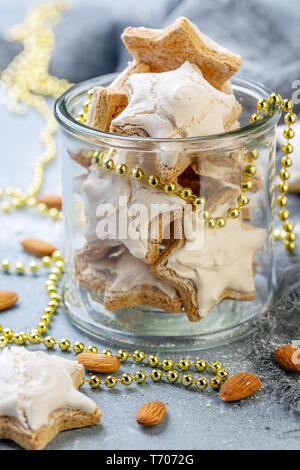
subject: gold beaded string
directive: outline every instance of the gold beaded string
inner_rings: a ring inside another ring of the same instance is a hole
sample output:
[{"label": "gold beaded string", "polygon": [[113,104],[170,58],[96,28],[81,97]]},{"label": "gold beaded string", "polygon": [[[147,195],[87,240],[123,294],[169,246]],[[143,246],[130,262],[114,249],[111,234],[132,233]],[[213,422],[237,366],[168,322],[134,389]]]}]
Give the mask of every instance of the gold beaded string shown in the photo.
[{"label": "gold beaded string", "polygon": [[[268,99],[262,99],[257,102],[257,112],[250,117],[250,123],[253,123],[262,118],[264,114],[274,112],[280,104],[282,109],[286,114],[283,120],[288,124],[288,128],[284,130],[284,136],[287,140],[286,144],[281,147],[284,154],[281,160],[282,169],[279,173],[282,183],[278,185],[278,189],[281,194],[277,199],[277,204],[281,209],[278,214],[279,220],[284,221],[283,230],[275,230],[274,234],[274,238],[283,240],[288,251],[293,251],[295,248],[295,241],[296,235],[293,231],[293,225],[291,221],[286,222],[289,217],[289,212],[285,207],[287,204],[287,198],[285,194],[288,190],[288,186],[286,182],[290,176],[290,172],[286,169],[291,166],[292,162],[289,154],[293,151],[293,147],[288,141],[294,137],[294,131],[291,127],[291,124],[295,123],[297,118],[293,111],[293,102],[289,99],[282,99],[278,93],[272,93]],[[106,151],[91,151],[89,150],[84,153],[85,158],[90,158],[92,165],[96,166],[107,172],[113,172],[117,175],[122,177],[127,175],[131,176],[134,180],[140,181],[145,180],[150,187],[162,189],[168,194],[175,194],[188,202],[192,202],[195,207],[205,205],[206,201],[204,197],[195,195],[190,188],[177,188],[176,183],[172,182],[165,185],[161,183],[156,175],[145,175],[144,171],[140,168],[134,168],[129,172],[127,165],[124,163],[114,164],[114,160],[106,155],[110,153]],[[238,207],[230,207],[227,211],[226,216],[213,218],[208,210],[203,210],[203,215],[207,228],[223,228],[226,224],[226,219],[237,219],[241,214],[241,209],[249,204],[250,200],[247,194],[253,187],[253,183],[251,179],[256,173],[256,167],[254,163],[258,159],[259,155],[257,148],[247,152],[245,156],[246,164],[242,169],[241,193],[237,199]],[[93,96],[93,90],[89,89],[87,93],[88,99],[83,102],[83,110],[78,113],[76,119],[79,123],[84,124],[87,122],[87,114],[90,108]]]},{"label": "gold beaded string", "polygon": [[44,152],[37,160],[33,170],[33,179],[30,187],[24,191],[18,188],[9,187],[0,189],[0,198],[5,197],[0,207],[4,213],[8,213],[13,209],[19,209],[25,207],[36,207],[41,214],[47,214],[54,220],[61,219],[61,213],[55,208],[48,208],[44,203],[38,203],[36,198],[42,188],[45,168],[56,156],[56,148],[53,136],[56,130],[56,122],[52,111],[52,107],[47,104],[46,96],[57,98],[72,85],[66,80],[62,80],[50,75],[48,71],[55,44],[55,36],[52,25],[59,20],[63,12],[68,8],[67,2],[52,1],[30,10],[23,24],[15,26],[9,33],[9,39],[20,42],[23,46],[23,51],[15,57],[8,67],[1,73],[1,81],[6,91],[8,109],[16,113],[24,113],[26,106],[32,107],[40,113],[46,122],[46,126],[42,132],[40,138],[45,148]]},{"label": "gold beaded string", "polygon": [[[118,383],[127,386],[135,382],[142,385],[149,377],[154,382],[159,382],[165,377],[169,383],[180,382],[185,388],[194,384],[198,390],[204,390],[209,386],[216,391],[229,376],[228,372],[218,360],[210,364],[203,359],[197,359],[194,363],[185,357],[176,362],[169,358],[161,360],[157,354],[146,355],[142,350],[137,350],[130,354],[125,349],[120,349],[114,356],[123,364],[130,358],[140,365],[144,360],[153,370],[148,374],[141,369],[133,374],[124,373],[120,378],[109,375],[103,380],[97,375],[84,379],[82,385],[87,382],[91,388],[98,388],[101,384],[113,389]],[[0,324],[0,348],[4,348],[11,344],[24,346],[28,343],[32,345],[37,345],[41,343],[48,349],[52,349],[57,345],[62,352],[66,352],[72,349],[75,354],[84,352],[97,353],[99,349],[94,345],[85,346],[82,341],[77,341],[72,345],[68,339],[64,338],[57,341],[51,336],[42,337],[47,333],[54,315],[58,308],[61,297],[57,292],[58,283],[64,270],[63,254],[59,251],[55,251],[51,257],[43,257],[40,264],[32,260],[27,267],[19,261],[14,267],[6,258],[1,263],[1,268],[4,273],[8,273],[13,269],[19,275],[23,275],[27,272],[36,272],[42,267],[51,268],[45,286],[48,296],[48,302],[36,327],[28,333],[21,331],[15,332],[9,328],[3,328]],[[204,377],[195,378],[191,373],[186,372],[193,368],[198,372],[203,372],[208,368],[215,375],[209,380]],[[111,350],[105,349],[100,352],[113,357]],[[176,368],[185,373],[181,376]]]}]

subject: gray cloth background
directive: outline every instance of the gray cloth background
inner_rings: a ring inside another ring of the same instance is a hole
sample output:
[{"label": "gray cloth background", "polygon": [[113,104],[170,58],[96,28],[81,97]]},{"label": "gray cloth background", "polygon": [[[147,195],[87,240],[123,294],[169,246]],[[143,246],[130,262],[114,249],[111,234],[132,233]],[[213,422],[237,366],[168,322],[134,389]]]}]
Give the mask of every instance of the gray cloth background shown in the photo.
[{"label": "gray cloth background", "polygon": [[[95,429],[71,431],[57,437],[48,448],[81,449],[99,448],[112,449],[202,449],[232,449],[253,448],[272,449],[299,448],[299,378],[282,370],[275,364],[272,353],[276,346],[300,339],[299,309],[300,305],[300,246],[293,255],[287,254],[281,244],[276,243],[275,256],[278,285],[273,305],[268,315],[258,319],[256,333],[244,341],[200,353],[186,354],[191,358],[201,355],[210,360],[220,359],[232,373],[247,370],[258,373],[263,380],[263,390],[251,399],[231,406],[220,402],[216,394],[187,391],[179,387],[163,384],[100,392],[86,391],[104,412],[103,425]],[[290,96],[293,90],[291,86],[292,81],[300,78],[300,57],[299,42],[300,6],[299,0],[209,0],[78,0],[57,26],[57,42],[51,70],[55,74],[75,82],[124,68],[128,56],[119,39],[121,31],[128,25],[164,26],[182,14],[190,18],[206,33],[243,57],[242,74],[264,83],[285,96]],[[33,161],[42,148],[36,135],[41,126],[41,119],[32,111],[24,118],[7,113],[4,106],[0,106],[0,132],[1,140],[0,171],[0,187],[9,185],[25,187],[30,178]],[[18,246],[18,240],[31,236],[47,240],[61,246],[60,226],[47,219],[41,225],[39,217],[24,211],[7,216],[0,215],[0,258],[20,259],[26,262],[29,258]],[[1,324],[28,330],[39,315],[40,307],[46,300],[43,284],[46,276],[41,272],[36,281],[30,277],[4,276],[0,273],[0,288],[17,291],[20,296],[19,306],[14,310],[1,314]],[[5,33],[13,24],[22,21],[30,0],[9,0],[0,3],[0,69],[4,68],[20,49],[19,45],[5,41]],[[134,421],[135,411],[143,402],[160,399],[168,404],[168,418],[162,426],[149,430],[141,430]],[[61,312],[55,319],[50,333],[58,338],[62,333],[74,341],[81,337],[88,345],[91,341],[75,329]],[[59,158],[47,171],[44,192],[59,192]],[[289,196],[291,212],[299,242],[300,236],[299,196]],[[9,449],[18,447],[2,441],[0,449]],[[136,367],[128,365],[127,371],[132,372]]]}]

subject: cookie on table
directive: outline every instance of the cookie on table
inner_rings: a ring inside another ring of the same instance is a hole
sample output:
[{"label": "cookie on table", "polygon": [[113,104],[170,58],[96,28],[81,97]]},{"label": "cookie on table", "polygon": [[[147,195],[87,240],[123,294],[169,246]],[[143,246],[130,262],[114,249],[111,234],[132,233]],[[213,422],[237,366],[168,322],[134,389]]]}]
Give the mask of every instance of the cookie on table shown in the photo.
[{"label": "cookie on table", "polygon": [[195,239],[190,241],[182,239],[171,242],[162,253],[160,258],[152,267],[152,271],[155,275],[168,282],[178,290],[185,310],[190,321],[198,321],[205,316],[219,303],[224,299],[245,300],[253,300],[256,294],[255,290],[254,269],[254,257],[264,244],[266,236],[265,230],[253,226],[242,224],[239,219],[234,220],[228,220],[225,228],[213,230],[206,228],[204,232],[204,243],[202,244],[202,235],[199,230]]},{"label": "cookie on table", "polygon": [[225,83],[240,69],[242,61],[240,56],[235,54],[224,48],[202,33],[194,24],[184,17],[178,17],[174,23],[163,29],[151,29],[143,27],[127,27],[121,36],[124,43],[128,50],[136,60],[148,64],[153,72],[163,72],[175,69],[179,67],[186,61],[197,65],[203,74],[204,78],[214,86],[219,89],[226,86],[228,92],[228,84]]},{"label": "cookie on table", "polygon": [[4,350],[0,357],[0,439],[8,439],[12,440],[27,450],[41,450],[60,432],[70,429],[86,427],[100,423],[102,414],[92,400],[77,390],[84,376],[84,368],[76,361],[72,361],[40,351],[36,352],[31,352],[23,348],[14,347]]},{"label": "cookie on table", "polygon": [[104,305],[107,310],[115,310],[142,305],[147,305],[151,306],[174,313],[180,313],[182,308],[181,301],[175,288],[155,276],[150,270],[150,266],[146,264],[134,257],[127,251],[113,258],[107,258],[101,261],[90,262],[89,264],[82,261],[82,252],[76,255],[77,260],[76,265],[81,267],[76,274],[79,281],[84,287],[93,292],[104,295]]}]

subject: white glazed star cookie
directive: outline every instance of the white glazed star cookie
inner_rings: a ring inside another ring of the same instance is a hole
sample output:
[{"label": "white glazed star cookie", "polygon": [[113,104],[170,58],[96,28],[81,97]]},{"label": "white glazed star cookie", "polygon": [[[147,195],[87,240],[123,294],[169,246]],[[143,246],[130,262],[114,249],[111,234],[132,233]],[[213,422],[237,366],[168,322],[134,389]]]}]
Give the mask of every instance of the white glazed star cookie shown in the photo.
[{"label": "white glazed star cookie", "polygon": [[78,362],[69,360],[42,352],[30,352],[23,348],[14,347],[4,350],[0,357],[0,439],[10,439],[26,449],[31,450],[41,450],[60,432],[68,429],[84,427],[100,423],[102,414],[92,400],[77,390],[84,375],[84,369]]},{"label": "white glazed star cookie", "polygon": [[224,299],[251,300],[255,298],[254,266],[254,258],[257,252],[263,247],[266,236],[265,230],[241,223],[239,219],[229,220],[224,228],[215,230],[205,229],[204,236],[204,244],[202,238],[203,234],[198,231],[194,239],[190,241],[176,240],[163,252],[161,258],[153,265],[152,270],[156,275],[169,282],[179,291],[186,312],[190,321],[198,321],[207,315],[211,309]]}]

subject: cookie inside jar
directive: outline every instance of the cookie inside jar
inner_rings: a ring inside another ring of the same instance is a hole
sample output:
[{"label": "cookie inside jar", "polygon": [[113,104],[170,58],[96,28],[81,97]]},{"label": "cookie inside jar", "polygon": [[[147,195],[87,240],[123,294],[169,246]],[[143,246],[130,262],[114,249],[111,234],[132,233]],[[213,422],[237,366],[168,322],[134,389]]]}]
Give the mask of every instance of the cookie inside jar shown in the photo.
[{"label": "cookie inside jar", "polygon": [[[264,96],[265,91],[234,76],[242,64],[241,57],[220,45],[204,34],[188,19],[180,17],[172,24],[161,30],[142,27],[127,27],[121,37],[132,58],[125,69],[111,80],[94,79],[91,87],[81,94],[77,103],[74,97],[72,112],[81,133],[80,143],[74,139],[67,144],[68,163],[72,177],[72,203],[80,207],[80,235],[70,250],[74,284],[91,293],[93,300],[102,304],[106,312],[121,312],[122,328],[126,329],[128,322],[135,329],[129,312],[143,312],[156,320],[165,317],[173,329],[178,317],[188,331],[202,332],[195,324],[199,322],[213,332],[246,321],[265,308],[272,294],[272,240],[271,236],[274,200],[274,120],[262,128],[249,126],[248,121],[258,99]],[[89,136],[89,145],[81,143]]]}]

